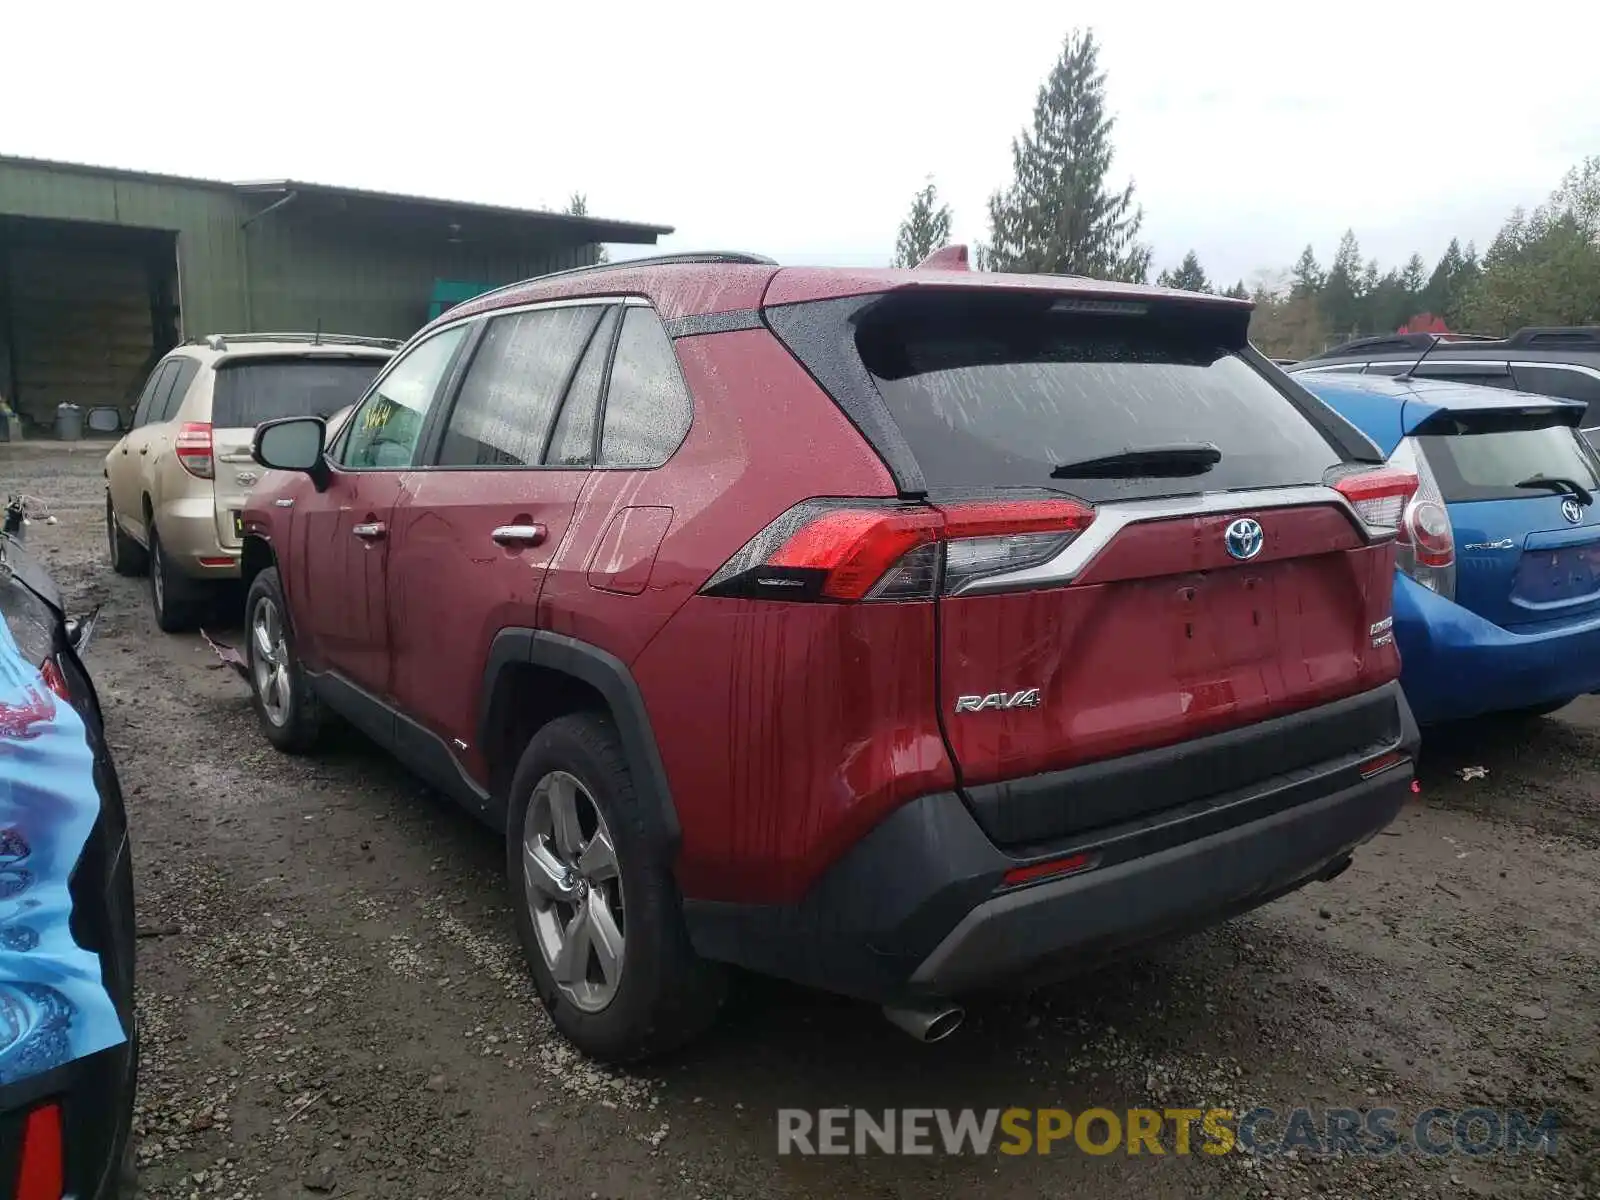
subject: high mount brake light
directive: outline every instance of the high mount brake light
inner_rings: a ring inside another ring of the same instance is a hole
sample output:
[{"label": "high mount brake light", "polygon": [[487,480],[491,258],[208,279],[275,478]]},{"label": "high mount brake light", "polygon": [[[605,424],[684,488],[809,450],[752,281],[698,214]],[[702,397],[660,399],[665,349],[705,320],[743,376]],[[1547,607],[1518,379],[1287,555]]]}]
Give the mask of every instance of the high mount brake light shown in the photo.
[{"label": "high mount brake light", "polygon": [[1365,524],[1375,529],[1398,530],[1407,504],[1418,490],[1419,478],[1410,472],[1389,467],[1342,476],[1332,486],[1345,497]]},{"label": "high mount brake light", "polygon": [[205,479],[214,478],[212,427],[210,423],[196,422],[186,422],[179,429],[175,442],[175,451],[180,465],[193,476]]},{"label": "high mount brake light", "polygon": [[975,578],[1021,569],[1054,556],[1093,520],[1093,509],[1076,501],[1060,499],[964,501],[933,507],[865,501],[813,500],[788,510],[741,549],[703,587],[705,594],[773,599],[845,601],[931,599],[942,580],[946,594]]}]

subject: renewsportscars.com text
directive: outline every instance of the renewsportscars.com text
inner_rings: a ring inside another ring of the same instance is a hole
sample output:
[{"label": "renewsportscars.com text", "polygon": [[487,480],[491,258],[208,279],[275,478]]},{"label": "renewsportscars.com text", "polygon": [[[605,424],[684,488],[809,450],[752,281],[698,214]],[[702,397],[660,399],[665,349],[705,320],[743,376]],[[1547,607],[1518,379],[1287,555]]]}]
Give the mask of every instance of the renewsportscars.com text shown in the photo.
[{"label": "renewsportscars.com text", "polygon": [[1559,1119],[1550,1109],[1533,1118],[1518,1110],[1428,1108],[1406,1120],[1396,1109],[1294,1108],[1282,1112],[1261,1106],[1242,1112],[1224,1108],[1088,1109],[1075,1113],[1065,1109],[779,1109],[778,1116],[779,1155],[929,1155],[1044,1154],[1074,1152],[1096,1155],[1222,1155],[1234,1153],[1270,1156],[1290,1152],[1311,1156],[1466,1155],[1555,1153]]}]

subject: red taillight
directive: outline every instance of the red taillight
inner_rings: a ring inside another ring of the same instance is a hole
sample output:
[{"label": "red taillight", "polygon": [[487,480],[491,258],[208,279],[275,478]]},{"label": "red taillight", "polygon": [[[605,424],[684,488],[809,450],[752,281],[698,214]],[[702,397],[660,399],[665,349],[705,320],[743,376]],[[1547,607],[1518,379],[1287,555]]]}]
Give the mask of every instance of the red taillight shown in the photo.
[{"label": "red taillight", "polygon": [[966,501],[938,507],[843,501],[807,501],[783,514],[730,559],[704,586],[707,594],[778,599],[895,600],[931,598],[941,577],[947,594],[974,580],[1031,566],[1058,552],[1093,520],[1093,509],[1075,501],[1060,499]]},{"label": "red taillight", "polygon": [[1010,887],[1083,871],[1093,866],[1096,860],[1094,854],[1080,853],[1073,855],[1006,870],[1002,880],[1002,886]]},{"label": "red taillight", "polygon": [[1446,567],[1454,563],[1453,531],[1445,508],[1437,502],[1419,497],[1408,504],[1400,530],[1400,539],[1413,547],[1417,564],[1430,567]]},{"label": "red taillight", "polygon": [[1376,529],[1398,530],[1407,504],[1418,489],[1418,477],[1413,473],[1391,468],[1383,468],[1344,476],[1333,483],[1334,488],[1344,496],[1365,524]]},{"label": "red taillight", "polygon": [[52,1102],[33,1109],[25,1118],[22,1133],[20,1162],[16,1179],[15,1200],[62,1200],[65,1189],[62,1126],[59,1106]]},{"label": "red taillight", "polygon": [[192,475],[206,479],[214,478],[212,428],[211,423],[187,422],[180,426],[175,442],[175,451],[181,466]]},{"label": "red taillight", "polygon": [[43,680],[52,692],[62,699],[70,703],[72,698],[64,675],[55,660],[51,658],[44,661],[40,669]]},{"label": "red taillight", "polygon": [[833,509],[806,523],[766,558],[765,566],[823,571],[821,594],[831,599],[852,600],[863,598],[893,565],[914,548],[934,541],[941,524],[937,512],[919,509],[881,510],[859,509]]}]

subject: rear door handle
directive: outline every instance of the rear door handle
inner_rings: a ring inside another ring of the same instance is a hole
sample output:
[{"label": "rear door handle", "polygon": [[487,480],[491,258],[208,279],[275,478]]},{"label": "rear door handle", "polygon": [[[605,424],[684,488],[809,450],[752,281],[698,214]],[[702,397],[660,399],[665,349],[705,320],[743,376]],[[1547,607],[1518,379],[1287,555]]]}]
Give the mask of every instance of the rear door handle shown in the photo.
[{"label": "rear door handle", "polygon": [[140,455],[147,455],[149,451],[148,445],[141,448]]},{"label": "rear door handle", "polygon": [[370,541],[382,540],[386,535],[386,523],[374,521],[351,526],[353,535],[363,540]]},{"label": "rear door handle", "polygon": [[491,534],[492,540],[503,546],[533,546],[542,543],[546,536],[546,527],[541,524],[527,524],[525,525],[507,525],[495,528]]}]

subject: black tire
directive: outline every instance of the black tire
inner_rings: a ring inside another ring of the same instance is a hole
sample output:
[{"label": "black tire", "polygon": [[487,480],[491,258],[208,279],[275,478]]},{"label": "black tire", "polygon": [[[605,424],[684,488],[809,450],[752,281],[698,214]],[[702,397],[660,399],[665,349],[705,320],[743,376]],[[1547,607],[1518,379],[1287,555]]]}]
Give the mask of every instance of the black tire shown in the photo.
[{"label": "black tire", "polygon": [[[681,901],[669,862],[635,788],[623,749],[610,716],[580,712],[559,718],[542,727],[525,748],[512,779],[508,817],[507,868],[518,935],[539,995],[559,1031],[587,1056],[604,1062],[625,1063],[664,1053],[691,1040],[714,1023],[726,993],[725,971],[695,956],[683,921]],[[523,824],[536,785],[554,770],[572,775],[580,782],[611,832],[626,908],[622,973],[614,995],[602,1010],[585,1012],[557,984],[538,942],[522,872]]]},{"label": "black tire", "polygon": [[149,526],[149,572],[152,607],[158,627],[167,634],[192,631],[197,624],[202,604],[201,586],[180,572],[162,547],[158,532],[152,520]]},{"label": "black tire", "polygon": [[113,571],[119,575],[134,577],[141,575],[148,569],[148,556],[145,548],[128,536],[117,523],[115,512],[109,493],[106,498],[106,519],[108,554]]},{"label": "black tire", "polygon": [[[317,747],[325,726],[325,711],[314,691],[298,656],[293,629],[276,567],[260,571],[251,583],[244,606],[246,654],[252,702],[264,735],[275,748],[290,754],[308,754]],[[283,666],[288,686],[275,692],[286,702],[280,716],[264,699],[258,679],[258,660],[260,651],[255,634],[256,619],[264,605],[269,603],[274,606],[281,619]]]}]

